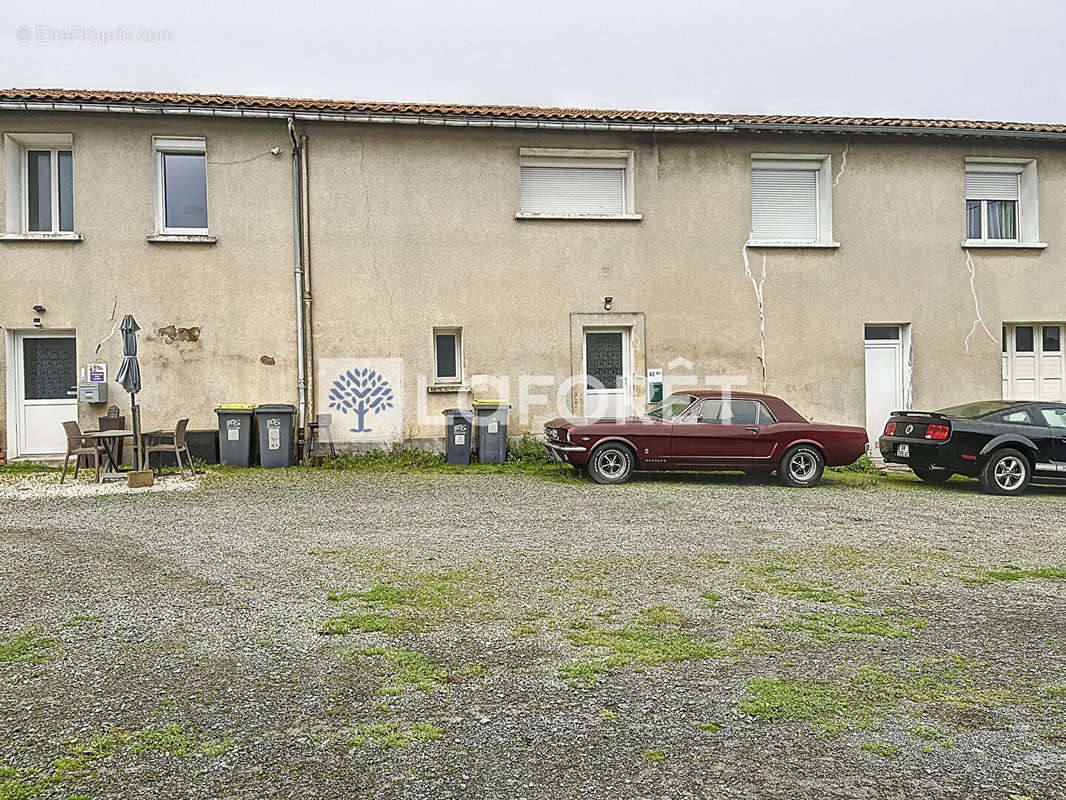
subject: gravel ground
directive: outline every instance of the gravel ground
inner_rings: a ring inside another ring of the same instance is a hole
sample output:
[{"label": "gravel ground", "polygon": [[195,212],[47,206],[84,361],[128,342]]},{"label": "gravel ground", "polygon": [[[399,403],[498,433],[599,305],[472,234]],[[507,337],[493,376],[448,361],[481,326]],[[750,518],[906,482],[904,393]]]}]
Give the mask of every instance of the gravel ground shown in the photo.
[{"label": "gravel ground", "polygon": [[0,500],[0,800],[25,797],[664,798],[1066,797],[1066,541],[1062,519],[1066,490],[1036,489],[1021,499],[988,498],[967,481],[932,490],[906,478],[839,475],[815,490],[793,490],[733,476],[646,476],[620,488],[517,472],[337,472],[291,470],[210,474],[189,491]]}]

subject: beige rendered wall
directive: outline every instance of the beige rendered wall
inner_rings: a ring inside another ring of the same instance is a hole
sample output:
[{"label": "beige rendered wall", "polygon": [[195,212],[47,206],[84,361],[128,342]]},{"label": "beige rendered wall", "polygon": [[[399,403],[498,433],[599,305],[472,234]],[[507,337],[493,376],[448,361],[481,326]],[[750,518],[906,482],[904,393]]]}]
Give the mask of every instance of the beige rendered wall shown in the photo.
[{"label": "beige rendered wall", "polygon": [[[106,339],[123,314],[132,312],[140,326],[140,358],[144,390],[139,397],[146,429],[173,425],[179,417],[191,417],[191,428],[216,427],[213,409],[219,402],[293,402],[295,395],[295,348],[291,220],[291,166],[285,122],[210,120],[175,117],[52,113],[0,115],[0,132],[73,133],[74,142],[75,229],[84,236],[83,242],[0,242],[0,326],[7,331],[31,328],[34,304],[45,305],[44,328],[77,332],[79,364],[103,360],[109,365],[109,401],[127,413],[128,398],[112,380],[122,360],[120,335],[107,339],[96,354],[97,344]],[[207,140],[209,227],[218,244],[149,244],[145,238],[155,232],[153,135],[202,136]],[[167,341],[160,328],[200,328],[197,341]],[[106,406],[80,406],[81,422],[88,425],[106,412]],[[265,153],[275,146],[283,148],[280,159],[267,154],[246,163],[234,163]],[[6,407],[0,410],[0,444],[6,443]],[[0,179],[5,190],[13,177],[5,174]]]},{"label": "beige rendered wall", "polygon": [[[691,360],[694,375],[740,374],[759,389],[759,319],[741,255],[750,223],[750,153],[763,152],[831,153],[835,173],[848,140],[838,136],[665,135],[317,123],[297,126],[309,136],[311,259],[316,359],[403,357],[405,437],[438,437],[443,428],[418,422],[420,405],[433,421],[462,398],[417,390],[417,375],[432,373],[432,326],[462,326],[466,372],[509,375],[512,400],[517,398],[520,374],[566,378],[579,371],[570,317],[603,313],[603,297],[614,296],[614,318],[642,319],[636,366],[666,368],[675,357]],[[214,426],[213,406],[220,402],[295,402],[295,340],[292,280],[291,165],[283,121],[47,113],[0,115],[0,132],[73,132],[77,243],[0,242],[0,327],[29,328],[35,302],[46,306],[45,327],[76,329],[81,364],[112,329],[111,312],[135,314],[140,324],[146,426],[165,425],[190,415],[193,427]],[[853,136],[845,170],[833,191],[834,250],[750,249],[756,272],[766,252],[765,310],[768,390],[789,399],[803,414],[828,421],[864,423],[863,323],[912,323],[915,406],[936,406],[1000,394],[1000,347],[981,331],[963,348],[975,315],[964,251],[963,157],[970,155],[1037,158],[1042,251],[973,250],[983,319],[998,338],[1001,322],[1066,320],[1066,227],[1066,158],[1058,145],[972,139]],[[519,147],[631,149],[636,153],[636,222],[514,220],[519,204]],[[207,137],[210,227],[217,245],[148,244],[154,229],[152,134]],[[167,342],[157,331],[170,326],[201,329],[198,342]],[[117,335],[100,349],[113,377],[122,352]],[[554,403],[534,411],[530,430],[556,414]],[[113,383],[110,397],[124,410],[126,399]],[[84,422],[103,412],[82,406]],[[328,386],[318,386],[319,411]],[[262,155],[277,145],[282,157]]]},{"label": "beige rendered wall", "polygon": [[[414,374],[432,372],[432,326],[463,326],[467,373],[511,374],[512,398],[518,393],[518,374],[569,376],[574,370],[569,315],[602,312],[603,297],[614,296],[614,313],[644,313],[646,367],[665,367],[678,356],[693,362],[692,374],[746,374],[749,388],[760,388],[758,310],[741,258],[750,223],[750,154],[757,151],[832,154],[835,174],[848,140],[839,136],[617,135],[546,132],[324,125],[310,132],[316,357],[403,356],[407,373],[408,436],[440,435],[440,429],[416,425],[412,412],[421,398],[432,413],[456,403],[456,394],[424,396],[415,390]],[[854,137],[833,197],[835,249],[750,249],[751,263],[757,274],[766,253],[765,309],[768,388],[814,419],[864,424],[864,323],[912,324],[914,403],[921,408],[1001,395],[998,335],[1002,321],[1066,320],[1066,258],[1062,258],[1066,162],[1061,146],[941,138]],[[520,147],[633,149],[636,154],[636,207],[642,222],[518,220]],[[968,156],[1026,157],[1038,159],[1041,239],[1051,244],[1046,250],[973,250],[981,312],[996,341],[981,331],[963,346],[975,316],[964,249],[964,158]],[[532,430],[554,412],[554,407],[534,416]]]}]

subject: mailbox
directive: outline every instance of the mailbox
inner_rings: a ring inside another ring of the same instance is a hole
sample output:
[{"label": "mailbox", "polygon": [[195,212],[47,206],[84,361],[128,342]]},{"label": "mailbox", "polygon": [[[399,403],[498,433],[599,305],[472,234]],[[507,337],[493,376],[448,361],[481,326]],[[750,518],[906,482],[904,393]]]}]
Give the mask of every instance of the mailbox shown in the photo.
[{"label": "mailbox", "polygon": [[79,382],[78,397],[80,403],[104,403],[108,402],[107,384],[96,382]]}]

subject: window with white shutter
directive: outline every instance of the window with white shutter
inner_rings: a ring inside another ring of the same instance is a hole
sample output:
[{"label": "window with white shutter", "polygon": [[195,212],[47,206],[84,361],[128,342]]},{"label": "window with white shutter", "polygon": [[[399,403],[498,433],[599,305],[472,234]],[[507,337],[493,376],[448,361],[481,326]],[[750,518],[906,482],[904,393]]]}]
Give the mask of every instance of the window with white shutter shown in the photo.
[{"label": "window with white shutter", "polygon": [[829,157],[824,155],[766,154],[753,154],[751,164],[751,244],[766,246],[833,246],[831,224],[831,187],[829,179]]},{"label": "window with white shutter", "polygon": [[1040,247],[1037,218],[1036,161],[1021,159],[966,158],[965,178],[966,239],[964,247]]},{"label": "window with white shutter", "polygon": [[520,219],[641,219],[634,211],[633,188],[633,155],[631,151],[567,150],[523,148],[520,152],[520,210],[515,216]]}]

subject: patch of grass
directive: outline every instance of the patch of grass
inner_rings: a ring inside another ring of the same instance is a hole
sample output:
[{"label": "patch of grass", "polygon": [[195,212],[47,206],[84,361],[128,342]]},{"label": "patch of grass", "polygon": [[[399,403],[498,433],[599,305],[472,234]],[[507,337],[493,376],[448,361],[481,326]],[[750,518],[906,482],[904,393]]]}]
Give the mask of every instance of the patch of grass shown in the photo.
[{"label": "patch of grass", "polygon": [[665,758],[665,753],[661,750],[656,749],[654,750],[650,750],[643,753],[642,757],[647,760],[657,763],[663,761]]},{"label": "patch of grass", "polygon": [[851,464],[846,466],[838,467],[832,467],[826,468],[835,472],[846,472],[880,476],[888,475],[886,471],[877,467],[873,462],[868,455],[864,454]]},{"label": "patch of grass", "polygon": [[347,613],[335,616],[326,620],[319,629],[319,633],[330,635],[347,634],[353,632],[383,632],[392,636],[414,629],[410,621],[402,620],[390,615],[378,612],[367,613]]},{"label": "patch of grass", "polygon": [[220,756],[235,745],[230,738],[206,740],[185,732],[179,725],[169,725],[162,728],[144,728],[130,735],[129,740],[132,744],[131,753],[165,753],[178,758],[190,758],[198,756],[213,757]]},{"label": "patch of grass", "polygon": [[16,662],[43,663],[48,657],[48,650],[56,644],[56,639],[31,633],[24,632],[0,636],[0,662]]},{"label": "patch of grass", "polygon": [[617,718],[617,713],[610,710],[606,708],[600,708],[599,713],[600,717],[605,720],[611,721]]},{"label": "patch of grass", "polygon": [[817,612],[805,612],[797,614],[799,618],[759,624],[759,626],[789,631],[803,631],[820,641],[842,641],[875,638],[908,638],[927,624],[926,620],[908,616],[857,614],[853,615]]},{"label": "patch of grass", "polygon": [[58,471],[58,468],[44,463],[24,460],[19,460],[10,462],[0,467],[0,476],[5,475],[21,475],[39,473],[53,472]]},{"label": "patch of grass", "polygon": [[345,470],[424,467],[436,467],[445,465],[446,461],[443,453],[420,450],[396,444],[386,449],[376,449],[355,453],[341,454],[317,464],[319,468],[335,470]]},{"label": "patch of grass", "polygon": [[441,738],[444,732],[441,728],[426,722],[414,722],[407,728],[403,728],[394,723],[371,723],[360,726],[353,737],[349,741],[349,747],[359,747],[369,743],[373,743],[382,749],[401,748],[413,743],[427,742]]},{"label": "patch of grass", "polygon": [[973,586],[1027,579],[1066,580],[1066,568],[1056,567],[1021,567],[1010,564],[989,568],[970,568],[975,571],[961,578],[964,583]]},{"label": "patch of grass", "polygon": [[519,439],[510,441],[507,450],[507,464],[526,465],[546,466],[552,463],[547,454],[542,442],[535,436],[527,433],[522,435]]},{"label": "patch of grass", "polygon": [[781,595],[797,599],[855,607],[860,607],[864,605],[863,599],[865,592],[858,590],[845,591],[839,589],[829,582],[818,582],[812,585],[771,576],[766,579],[766,590]]},{"label": "patch of grass", "polygon": [[385,684],[378,693],[389,695],[399,694],[411,687],[428,693],[448,679],[448,674],[424,655],[415,651],[398,648],[369,648],[357,651],[357,655],[380,656],[383,668],[387,676]]},{"label": "patch of grass", "polygon": [[720,603],[723,599],[721,594],[714,592],[707,591],[700,594],[700,598],[705,601],[707,605],[714,606]]},{"label": "patch of grass", "polygon": [[833,684],[819,685],[790,680],[767,678],[754,678],[749,681],[746,695],[739,700],[741,710],[763,722],[794,721],[804,721],[823,725],[842,713],[846,707],[848,698],[841,688]]},{"label": "patch of grass", "polygon": [[598,657],[564,666],[561,673],[567,679],[589,682],[604,672],[614,671],[627,666],[640,667],[657,667],[673,662],[723,657],[727,652],[720,644],[697,638],[677,628],[686,620],[676,608],[657,606],[644,610],[632,625],[615,628],[594,628],[586,624],[578,625],[565,635],[574,646],[593,648],[601,652]]},{"label": "patch of grass", "polygon": [[861,749],[883,758],[890,759],[895,757],[897,753],[897,747],[887,742],[863,742],[858,746]]},{"label": "patch of grass", "polygon": [[720,725],[716,723],[700,723],[698,726],[701,730],[712,733],[717,733],[720,729]]}]

